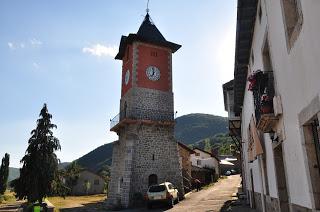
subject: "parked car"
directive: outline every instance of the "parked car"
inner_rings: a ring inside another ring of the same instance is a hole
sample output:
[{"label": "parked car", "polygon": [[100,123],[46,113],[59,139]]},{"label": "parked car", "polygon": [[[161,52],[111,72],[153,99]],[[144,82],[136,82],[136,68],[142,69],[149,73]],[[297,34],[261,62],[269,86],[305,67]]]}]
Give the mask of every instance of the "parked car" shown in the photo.
[{"label": "parked car", "polygon": [[169,206],[169,207],[173,207],[174,205],[174,203],[178,203],[179,201],[179,194],[177,189],[172,183],[168,182],[164,182],[164,183],[157,185],[153,185],[149,187],[146,197],[148,202],[147,203],[148,208],[152,208],[152,207],[154,204],[163,203]]},{"label": "parked car", "polygon": [[231,174],[231,170],[230,172],[229,170],[225,172],[225,176],[230,176]]}]

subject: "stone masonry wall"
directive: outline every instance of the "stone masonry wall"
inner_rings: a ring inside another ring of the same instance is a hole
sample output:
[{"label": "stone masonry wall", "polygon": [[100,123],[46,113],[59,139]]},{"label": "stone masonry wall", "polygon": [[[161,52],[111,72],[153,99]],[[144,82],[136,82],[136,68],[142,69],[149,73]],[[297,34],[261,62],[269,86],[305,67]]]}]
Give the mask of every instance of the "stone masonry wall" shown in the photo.
[{"label": "stone masonry wall", "polygon": [[138,192],[145,194],[148,188],[149,175],[156,174],[158,178],[158,183],[162,183],[168,181],[172,183],[178,188],[180,195],[184,194],[182,182],[182,175],[179,161],[178,148],[177,143],[174,138],[174,131],[173,126],[167,127],[142,125],[140,126],[131,126],[129,130],[137,132],[138,137],[135,141],[134,148],[132,176],[132,187],[131,195]]},{"label": "stone masonry wall", "polygon": [[114,143],[113,148],[112,164],[111,173],[111,179],[109,183],[108,195],[107,199],[108,203],[111,207],[117,207],[121,205],[123,207],[128,207],[129,201],[129,197],[131,178],[131,167],[133,143],[132,139],[125,137],[123,137]]},{"label": "stone masonry wall", "polygon": [[145,88],[135,87],[136,88],[132,88],[121,98],[120,103],[120,110],[121,112],[124,108],[125,101],[127,103],[127,107],[128,109],[132,108],[136,108],[138,107],[142,109],[158,111],[167,111],[172,112],[174,111],[173,100],[173,93],[171,92],[164,92],[162,91]]}]

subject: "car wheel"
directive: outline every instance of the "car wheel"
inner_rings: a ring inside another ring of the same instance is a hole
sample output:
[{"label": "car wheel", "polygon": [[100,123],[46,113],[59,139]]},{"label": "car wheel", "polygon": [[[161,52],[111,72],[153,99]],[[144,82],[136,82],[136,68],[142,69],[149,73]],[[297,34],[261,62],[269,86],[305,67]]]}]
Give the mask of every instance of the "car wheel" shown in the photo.
[{"label": "car wheel", "polygon": [[176,204],[179,203],[179,193],[177,193],[177,197],[175,201]]},{"label": "car wheel", "polygon": [[174,205],[174,199],[172,196],[169,200],[168,205],[171,209]]}]

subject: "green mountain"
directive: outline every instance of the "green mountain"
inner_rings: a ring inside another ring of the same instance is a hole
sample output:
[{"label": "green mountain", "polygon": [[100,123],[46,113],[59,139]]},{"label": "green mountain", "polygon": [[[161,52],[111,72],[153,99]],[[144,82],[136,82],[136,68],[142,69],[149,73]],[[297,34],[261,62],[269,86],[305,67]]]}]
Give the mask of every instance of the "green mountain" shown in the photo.
[{"label": "green mountain", "polygon": [[113,143],[107,143],[109,144],[105,144],[95,149],[83,156],[78,159],[77,158],[77,162],[81,167],[86,168],[92,171],[97,172],[99,171],[106,166],[110,166],[111,165],[112,157],[112,151]]},{"label": "green mountain", "polygon": [[58,164],[58,168],[59,170],[64,169],[69,165],[72,163],[70,162],[63,162]]},{"label": "green mountain", "polygon": [[227,118],[223,117],[206,114],[194,113],[196,114],[190,114],[182,116],[176,119],[175,132],[175,136],[177,140],[183,143],[188,145],[207,138],[213,137],[217,134],[222,133],[227,133],[228,129],[228,125]]},{"label": "green mountain", "polygon": [[[201,114],[197,113],[181,116],[176,119],[175,133],[175,137],[180,141],[188,145],[193,143],[195,146],[202,147],[210,148],[215,145],[213,144],[218,142],[221,146],[225,141],[224,135],[227,131],[227,118],[223,117],[206,114]],[[113,143],[109,143],[101,146],[93,150],[87,154],[77,159],[78,164],[83,167],[96,172],[107,168],[111,165],[112,159],[112,149]]]},{"label": "green mountain", "polygon": [[20,174],[20,172],[19,168],[17,168],[9,167],[9,173],[8,182],[9,182],[17,178],[19,178]]}]

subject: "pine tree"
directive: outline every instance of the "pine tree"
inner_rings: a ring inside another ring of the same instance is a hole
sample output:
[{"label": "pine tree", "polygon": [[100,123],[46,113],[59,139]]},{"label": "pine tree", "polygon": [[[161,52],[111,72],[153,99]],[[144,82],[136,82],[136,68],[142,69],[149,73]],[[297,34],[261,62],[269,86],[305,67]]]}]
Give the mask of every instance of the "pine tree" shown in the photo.
[{"label": "pine tree", "polygon": [[20,177],[14,183],[14,187],[17,199],[26,199],[32,203],[38,201],[40,204],[44,198],[52,193],[53,185],[58,173],[58,158],[54,152],[61,149],[58,139],[53,136],[52,129],[57,127],[51,121],[52,115],[48,113],[46,104],[45,103],[39,115],[40,117],[37,121],[37,127],[31,133],[31,137],[28,142],[29,145],[24,156],[20,162],[24,165],[20,170]]},{"label": "pine tree", "polygon": [[9,159],[10,157],[8,153],[6,153],[2,160],[2,161],[0,169],[0,195],[5,193],[4,192],[6,191],[8,178],[9,172]]}]

